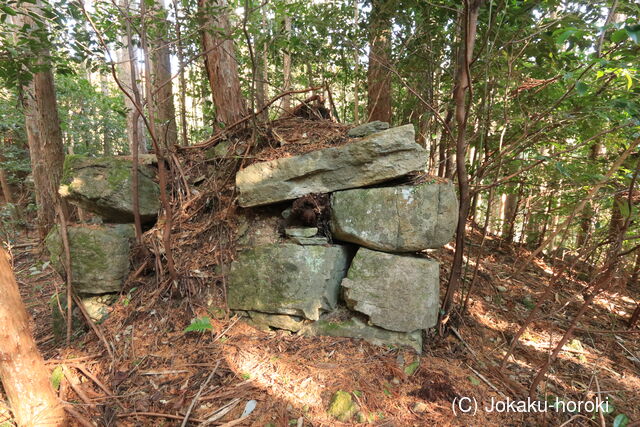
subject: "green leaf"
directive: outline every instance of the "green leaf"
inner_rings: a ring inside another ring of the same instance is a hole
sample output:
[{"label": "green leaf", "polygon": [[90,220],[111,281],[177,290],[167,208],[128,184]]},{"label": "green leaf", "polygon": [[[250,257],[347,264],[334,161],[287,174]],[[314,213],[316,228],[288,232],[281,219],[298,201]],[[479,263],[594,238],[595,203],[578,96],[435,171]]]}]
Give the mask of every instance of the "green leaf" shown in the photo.
[{"label": "green leaf", "polygon": [[421,361],[417,360],[412,363],[406,366],[404,369],[405,374],[409,376],[413,375],[419,366]]},{"label": "green leaf", "polygon": [[612,33],[611,37],[611,41],[614,43],[618,43],[625,40],[628,36],[628,32],[624,29],[620,29]]},{"label": "green leaf", "polygon": [[213,330],[213,326],[212,325],[209,317],[204,316],[201,318],[197,318],[192,320],[191,324],[184,329],[184,332],[203,332]]},{"label": "green leaf", "polygon": [[605,405],[602,407],[601,405],[601,412],[606,415],[609,414],[613,413],[615,410],[615,406],[609,402],[607,400]]},{"label": "green leaf", "polygon": [[615,418],[613,423],[613,427],[626,427],[630,421],[628,417],[624,414],[618,414]]},{"label": "green leaf", "polygon": [[628,201],[618,201],[618,206],[621,214],[624,218],[628,218],[630,215],[630,211],[628,203]]},{"label": "green leaf", "polygon": [[635,24],[637,25],[627,26],[626,25],[625,30],[630,38],[637,44],[640,44],[640,24]]},{"label": "green leaf", "polygon": [[625,70],[621,73],[626,77],[627,81],[627,90],[630,90],[632,86],[633,82],[630,74],[628,70]]},{"label": "green leaf", "polygon": [[587,92],[589,88],[589,86],[583,82],[582,81],[578,81],[575,86],[577,93],[581,96],[585,95]]},{"label": "green leaf", "polygon": [[55,391],[59,390],[64,374],[63,375],[63,370],[61,365],[59,365],[52,371],[51,375],[50,380],[53,387]]},{"label": "green leaf", "polygon": [[577,32],[576,28],[571,27],[558,34],[555,38],[556,43],[559,44],[563,44],[569,37]]},{"label": "green leaf", "polygon": [[474,376],[468,376],[469,381],[475,386],[477,386],[481,384],[480,380],[479,380]]},{"label": "green leaf", "polygon": [[570,177],[570,175],[567,170],[562,163],[563,162],[556,162],[555,165],[556,170],[565,177]]},{"label": "green leaf", "polygon": [[8,6],[2,5],[0,5],[0,10],[11,16],[16,16],[17,14],[17,12],[12,8]]}]

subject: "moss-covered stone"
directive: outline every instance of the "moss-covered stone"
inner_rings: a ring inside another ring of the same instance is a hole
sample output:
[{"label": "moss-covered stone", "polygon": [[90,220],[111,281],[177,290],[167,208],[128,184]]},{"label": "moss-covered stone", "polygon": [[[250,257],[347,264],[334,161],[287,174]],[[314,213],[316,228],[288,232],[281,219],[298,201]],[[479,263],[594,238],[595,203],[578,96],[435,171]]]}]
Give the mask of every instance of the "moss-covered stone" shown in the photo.
[{"label": "moss-covered stone", "polygon": [[[131,244],[135,236],[134,226],[130,224],[117,224],[115,225],[77,225],[68,227],[68,232],[72,263],[72,283],[75,291],[80,294],[101,294],[120,291],[123,282],[129,270],[129,255]],[[60,273],[64,273],[64,256],[62,242],[58,226],[55,226],[46,238],[45,243],[49,252],[52,266]]]},{"label": "moss-covered stone", "polygon": [[426,183],[415,186],[404,186],[357,189],[336,192],[332,195],[331,208],[331,230],[336,239],[354,243],[373,249],[389,252],[415,252],[430,248],[438,248],[451,240],[457,224],[458,210],[457,198],[451,183]]},{"label": "moss-covered stone", "polygon": [[292,244],[274,244],[257,247],[240,252],[237,258],[231,265],[228,287],[228,304],[230,309],[255,311],[266,313],[302,316],[308,319],[317,320],[321,311],[332,310],[337,304],[340,282],[345,275],[348,264],[349,252],[345,246],[303,246]]},{"label": "moss-covered stone", "polygon": [[[77,155],[68,155],[65,159],[61,184],[59,190],[60,195],[67,200],[78,205],[87,210],[101,216],[106,222],[125,223],[133,222],[132,164],[130,159],[111,157],[93,158]],[[142,222],[149,222],[155,219],[160,208],[159,196],[160,192],[158,184],[153,180],[154,174],[152,167],[140,164],[138,178],[139,208]]]},{"label": "moss-covered stone", "polygon": [[435,326],[439,302],[439,266],[437,261],[421,256],[413,256],[383,253],[360,247],[350,267],[347,277],[342,282],[344,300],[348,307],[367,315],[371,323],[389,330],[401,332],[410,332]]},{"label": "moss-covered stone", "polygon": [[358,405],[354,402],[350,393],[340,390],[332,396],[328,409],[328,413],[340,421],[345,422],[349,421],[359,410]]}]

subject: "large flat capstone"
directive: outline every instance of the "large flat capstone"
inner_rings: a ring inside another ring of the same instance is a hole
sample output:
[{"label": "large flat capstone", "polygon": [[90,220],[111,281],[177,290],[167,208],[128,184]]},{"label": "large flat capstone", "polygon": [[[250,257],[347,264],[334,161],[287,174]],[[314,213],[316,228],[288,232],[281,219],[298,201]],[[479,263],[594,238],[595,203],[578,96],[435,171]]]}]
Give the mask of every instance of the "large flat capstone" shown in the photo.
[{"label": "large flat capstone", "polygon": [[439,269],[438,262],[424,257],[391,254],[360,248],[352,262],[347,276],[342,282],[344,300],[349,308],[367,315],[372,324],[389,330],[401,332],[412,332],[419,329],[426,329],[436,325],[439,301]]},{"label": "large flat capstone", "polygon": [[426,157],[426,150],[416,143],[413,125],[405,125],[376,133],[343,146],[324,149],[302,155],[253,164],[237,173],[235,182],[239,192],[239,205],[245,207],[263,205],[297,198],[310,193],[325,193],[343,189],[361,187],[386,181],[424,168]]},{"label": "large flat capstone", "polygon": [[345,275],[348,266],[349,252],[345,246],[304,246],[293,244],[275,244],[256,247],[242,251],[231,265],[228,286],[228,305],[230,309],[256,311],[266,313],[302,316],[308,319],[317,320],[321,312],[333,309],[337,303],[340,283]]},{"label": "large flat capstone", "polygon": [[[118,224],[114,225],[77,225],[68,227],[69,243],[72,261],[72,284],[75,291],[80,294],[100,294],[119,291],[129,271],[129,254],[132,242],[135,236],[134,226],[130,224]],[[55,226],[45,240],[46,246],[50,254],[51,265],[59,272],[63,274],[64,256],[63,246],[58,226]]]},{"label": "large flat capstone", "polygon": [[457,225],[458,211],[458,203],[453,186],[449,183],[425,183],[414,186],[408,185],[392,187],[347,190],[333,193],[331,204],[331,229],[335,238],[377,250],[392,252],[413,252],[431,248],[438,248],[450,241]]},{"label": "large flat capstone", "polygon": [[[70,155],[65,158],[63,175],[59,192],[63,198],[81,207],[102,217],[106,222],[121,223],[130,223],[134,222],[132,183],[132,163],[130,159],[111,157],[92,158],[76,155]],[[138,181],[139,207],[142,222],[149,222],[155,219],[160,208],[160,203],[159,199],[160,191],[158,184],[153,181],[154,172],[150,167],[142,164],[139,167]]]}]

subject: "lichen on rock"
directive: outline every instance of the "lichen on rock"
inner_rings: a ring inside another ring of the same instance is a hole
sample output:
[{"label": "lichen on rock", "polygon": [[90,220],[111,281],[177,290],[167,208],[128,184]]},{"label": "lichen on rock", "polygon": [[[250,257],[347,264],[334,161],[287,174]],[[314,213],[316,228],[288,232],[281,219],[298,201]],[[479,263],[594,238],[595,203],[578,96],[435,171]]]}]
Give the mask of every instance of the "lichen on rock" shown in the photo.
[{"label": "lichen on rock", "polygon": [[317,321],[321,312],[333,309],[337,304],[340,282],[346,273],[350,251],[344,246],[304,246],[287,243],[261,246],[242,251],[231,265],[228,287],[228,307],[235,310],[248,310],[266,313],[296,315]]},{"label": "lichen on rock", "polygon": [[[106,222],[119,223],[130,223],[134,222],[132,182],[132,165],[131,160],[122,158],[110,157],[91,158],[79,155],[67,155],[65,159],[62,178],[59,193],[65,199],[81,207],[102,217]],[[142,222],[154,221],[160,208],[160,190],[158,184],[153,180],[154,174],[153,169],[146,165],[139,165],[138,181],[139,209]]]},{"label": "lichen on rock", "polygon": [[[119,292],[129,270],[129,253],[135,234],[133,224],[115,224],[113,225],[77,225],[68,227],[69,246],[71,251],[72,271],[72,284],[76,292],[80,294],[100,294],[112,292]],[[63,261],[64,255],[62,243],[58,226],[55,226],[46,238],[45,243],[49,252],[52,266],[60,273],[64,274]]]}]

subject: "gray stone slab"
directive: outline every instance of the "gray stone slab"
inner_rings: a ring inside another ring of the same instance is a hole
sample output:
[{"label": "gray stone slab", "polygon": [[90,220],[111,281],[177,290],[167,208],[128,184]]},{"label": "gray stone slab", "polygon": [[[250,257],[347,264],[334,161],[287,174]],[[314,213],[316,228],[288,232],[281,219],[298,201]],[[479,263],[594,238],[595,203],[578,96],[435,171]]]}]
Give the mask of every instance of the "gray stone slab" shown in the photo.
[{"label": "gray stone slab", "polygon": [[362,124],[353,128],[349,130],[347,135],[350,137],[362,137],[367,136],[380,131],[385,130],[389,128],[389,123],[380,121],[373,121],[368,123]]},{"label": "gray stone slab", "polygon": [[239,194],[238,200],[241,207],[264,205],[297,198],[310,193],[326,193],[344,189],[361,187],[387,181],[424,168],[426,160],[426,150],[416,143],[413,125],[406,125],[379,132],[339,147],[328,148],[297,156],[253,164],[238,172],[236,176],[236,184]]},{"label": "gray stone slab", "polygon": [[228,307],[235,310],[248,310],[274,314],[286,314],[306,317],[308,319],[317,320],[321,312],[333,309],[337,303],[340,283],[348,267],[349,252],[346,247],[337,245],[331,246],[303,246],[295,244],[277,244],[257,247],[240,252],[231,266],[228,285]]},{"label": "gray stone slab", "polygon": [[[134,222],[132,187],[132,161],[125,158],[107,157],[93,158],[77,155],[70,155],[65,158],[64,171],[59,190],[60,195],[65,199],[81,207],[102,217],[106,222],[119,223],[130,223]],[[156,219],[160,206],[160,190],[158,185],[153,179],[154,173],[151,167],[140,164],[138,178],[139,208],[142,222],[150,222]]]},{"label": "gray stone slab", "polygon": [[[68,227],[68,233],[72,264],[72,284],[75,291],[80,294],[100,294],[120,291],[123,283],[127,276],[130,268],[129,259],[130,248],[135,236],[134,226],[130,224],[122,224],[108,225],[77,225]],[[58,226],[55,226],[46,238],[45,243],[50,255],[52,266],[63,275],[64,254]]]},{"label": "gray stone slab", "polygon": [[409,185],[340,191],[333,194],[331,204],[331,228],[333,236],[337,239],[358,244],[373,249],[390,252],[414,252],[430,248],[437,248],[449,242],[456,228],[458,215],[458,202],[453,186],[449,183],[427,183],[414,186]]},{"label": "gray stone slab", "polygon": [[370,323],[388,330],[403,332],[410,332],[435,326],[437,319],[439,303],[439,266],[437,261],[423,257],[391,254],[360,248],[353,259],[346,278],[342,282],[344,300],[349,308],[369,316]]},{"label": "gray stone slab", "polygon": [[422,331],[415,331],[408,333],[391,331],[365,324],[364,322],[355,317],[344,320],[326,320],[322,319],[305,326],[301,329],[299,333],[306,336],[328,336],[337,337],[360,338],[375,345],[388,346],[407,346],[413,348],[417,353],[421,353],[422,349]]}]

